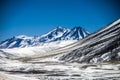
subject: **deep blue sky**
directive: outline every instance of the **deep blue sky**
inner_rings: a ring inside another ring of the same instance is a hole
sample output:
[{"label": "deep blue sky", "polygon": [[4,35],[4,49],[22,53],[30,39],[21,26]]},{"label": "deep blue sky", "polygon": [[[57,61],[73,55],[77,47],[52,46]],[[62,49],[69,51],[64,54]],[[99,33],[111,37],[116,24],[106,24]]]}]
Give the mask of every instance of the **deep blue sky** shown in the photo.
[{"label": "deep blue sky", "polygon": [[17,35],[24,34],[29,36],[40,35],[46,33],[57,26],[63,26],[61,27],[71,28],[75,26],[79,26],[83,27],[90,32],[94,32],[102,27],[119,18],[120,18],[120,8],[119,4],[120,4],[119,0],[0,0],[0,40],[5,40],[3,39],[9,38],[15,35]]}]

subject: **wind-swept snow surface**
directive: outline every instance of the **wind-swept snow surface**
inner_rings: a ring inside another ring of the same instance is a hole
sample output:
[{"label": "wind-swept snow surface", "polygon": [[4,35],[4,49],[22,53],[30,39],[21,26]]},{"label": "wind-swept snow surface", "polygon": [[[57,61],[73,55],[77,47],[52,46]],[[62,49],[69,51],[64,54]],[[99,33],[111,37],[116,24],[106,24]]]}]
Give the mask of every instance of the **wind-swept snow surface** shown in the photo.
[{"label": "wind-swept snow surface", "polygon": [[19,48],[5,49],[0,49],[3,51],[7,53],[11,53],[10,54],[15,56],[18,57],[23,57],[35,55],[45,54],[49,52],[50,51],[54,51],[52,50],[58,49],[65,46],[73,43],[77,41],[77,40],[72,41],[74,40],[62,40],[64,41],[57,42],[45,43],[47,44],[32,47]]},{"label": "wind-swept snow surface", "polygon": [[117,79],[119,80],[120,78],[120,64],[112,64],[108,63],[100,64],[86,64],[72,63],[56,62],[44,62],[34,63],[36,62],[28,63],[22,63],[16,62],[18,63],[12,62],[11,63],[3,64],[2,63],[0,67],[1,71],[0,76],[0,80],[4,79],[5,80],[86,80],[84,79],[91,80],[99,80],[103,79],[107,80],[111,79],[114,80],[112,79]]}]

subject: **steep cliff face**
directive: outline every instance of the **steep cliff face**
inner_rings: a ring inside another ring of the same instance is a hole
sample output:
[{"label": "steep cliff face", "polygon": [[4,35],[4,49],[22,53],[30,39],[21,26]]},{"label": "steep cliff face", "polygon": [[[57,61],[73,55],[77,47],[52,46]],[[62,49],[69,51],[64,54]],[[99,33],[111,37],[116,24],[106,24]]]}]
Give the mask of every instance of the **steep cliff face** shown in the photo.
[{"label": "steep cliff face", "polygon": [[79,42],[80,44],[78,45],[82,45],[81,44],[85,46],[83,46],[78,48],[65,55],[64,54],[61,58],[60,56],[60,60],[68,61],[70,62],[89,63],[105,62],[108,61],[119,61],[120,59],[120,19],[116,21],[102,29],[96,32],[91,35],[80,41]]}]

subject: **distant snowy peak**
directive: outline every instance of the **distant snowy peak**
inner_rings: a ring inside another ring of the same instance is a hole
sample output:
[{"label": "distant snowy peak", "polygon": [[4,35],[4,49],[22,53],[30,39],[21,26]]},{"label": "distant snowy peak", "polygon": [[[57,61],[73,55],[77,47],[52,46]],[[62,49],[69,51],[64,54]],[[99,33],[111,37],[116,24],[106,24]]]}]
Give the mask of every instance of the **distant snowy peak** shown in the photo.
[{"label": "distant snowy peak", "polygon": [[73,29],[61,28],[63,27],[58,27],[51,31],[41,37],[40,42],[51,42],[55,41],[68,40],[79,40],[89,35],[90,33],[81,27],[77,26],[79,27],[74,27]]},{"label": "distant snowy peak", "polygon": [[[0,48],[12,48],[21,47],[25,47],[34,46],[46,43],[53,42],[58,41],[56,42],[63,40],[79,40],[87,36],[88,35],[90,34],[86,31],[86,30],[81,27],[74,27],[73,29],[69,29],[58,26],[59,27],[57,27],[46,34],[45,34],[41,36],[37,36],[31,37],[24,35],[19,35],[6,40],[1,42],[0,44]],[[67,43],[66,44],[67,46]]]},{"label": "distant snowy peak", "polygon": [[[71,30],[73,33],[74,36],[75,32],[78,34],[79,39],[82,37],[83,38],[90,34],[90,33],[81,27],[74,27],[73,30]],[[80,36],[81,36],[81,37],[80,38]]]},{"label": "distant snowy peak", "polygon": [[58,40],[57,39],[62,37],[64,33],[69,32],[71,30],[69,29],[63,28],[59,26],[57,27],[51,31],[46,34],[41,36],[40,42],[50,42]]},{"label": "distant snowy peak", "polygon": [[79,40],[84,38],[90,34],[89,32],[82,28],[83,27],[77,26],[79,27],[75,27],[69,31],[69,32],[64,34],[63,37],[64,35],[65,39],[69,40],[70,39],[75,40]]},{"label": "distant snowy peak", "polygon": [[34,39],[31,37],[30,37],[23,35],[18,35],[20,36],[15,36],[11,38],[1,42],[0,44],[0,48],[10,48],[21,47],[25,47],[30,45],[32,40]]}]

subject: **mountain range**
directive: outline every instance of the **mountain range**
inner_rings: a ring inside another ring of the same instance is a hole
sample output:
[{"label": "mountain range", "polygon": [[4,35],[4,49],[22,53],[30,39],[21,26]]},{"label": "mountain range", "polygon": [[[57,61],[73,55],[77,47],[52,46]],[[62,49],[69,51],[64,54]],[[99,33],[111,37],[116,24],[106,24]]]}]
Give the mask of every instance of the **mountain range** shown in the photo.
[{"label": "mountain range", "polygon": [[[34,47],[24,47],[23,45],[21,49],[19,46],[16,48],[5,49],[0,49],[0,75],[2,79],[0,79],[1,80],[52,80],[82,80],[80,79],[87,80],[105,80],[115,80],[113,79],[118,80],[120,79],[120,18],[112,23],[93,33],[88,36],[86,34],[86,37],[84,36],[85,32],[81,27],[76,27],[72,29],[71,30],[58,27],[46,34],[41,36],[32,37],[24,36],[26,35],[15,36],[13,40],[11,37],[11,42],[14,42],[19,39],[26,40],[33,40],[33,42],[45,44],[46,45],[38,46],[34,45]],[[56,48],[62,42],[64,42],[65,46],[60,47]],[[71,41],[72,39],[72,41],[77,40],[77,41],[68,45],[67,41]],[[24,43],[20,42],[20,44],[24,44],[27,45],[23,42]],[[78,32],[80,35],[79,37]],[[8,42],[10,42],[9,39]],[[55,43],[59,42],[58,43],[58,44]],[[7,39],[6,42],[7,44]],[[14,43],[9,43],[12,44]],[[17,46],[12,46],[15,47]]]},{"label": "mountain range", "polygon": [[43,36],[38,36],[30,37],[25,35],[21,35],[15,36],[9,39],[5,40],[1,42],[0,43],[0,47],[1,49],[6,48],[21,48],[25,47],[34,46],[42,45],[46,43],[55,42],[59,42],[65,40],[63,41],[69,40],[73,40],[73,41],[82,39],[89,35],[90,33],[81,27],[75,27],[72,29],[63,28],[59,26],[60,27],[57,27],[46,34],[42,35]]},{"label": "mountain range", "polygon": [[26,60],[26,58],[29,59],[34,60],[34,59],[39,61],[39,59],[43,57],[48,59],[50,62],[50,58],[52,61],[53,59],[59,61],[71,62],[84,63],[94,63],[111,62],[119,62],[120,60],[120,19],[117,20],[101,29],[92,34],[91,34],[88,36],[80,40],[75,42],[75,43],[70,44],[58,49],[57,49],[44,53],[44,55],[41,55],[37,54],[31,57],[25,57]]},{"label": "mountain range", "polygon": [[[65,41],[66,46],[56,49],[54,48],[49,50],[49,52],[48,54],[48,48],[44,48],[45,49],[47,49],[47,51],[43,52],[41,52],[42,49],[43,51],[43,48],[39,51],[36,50],[39,50],[39,47],[32,50],[33,52],[31,53],[35,53],[36,52],[37,54],[33,54],[35,55],[31,57],[30,58],[35,59],[43,57],[49,57],[54,56],[52,57],[61,61],[73,62],[86,63],[95,63],[102,62],[115,61],[119,61],[120,59],[120,19],[116,20],[118,21],[114,21],[114,22],[99,30],[94,33],[89,35],[89,33],[82,28],[80,27],[76,27],[70,30],[65,28],[59,27],[58,27],[44,35],[35,37],[20,36],[14,37],[13,41],[17,40],[15,39],[19,40],[19,38],[22,38],[22,40],[27,40],[29,39],[39,43],[47,43],[59,41],[66,40],[80,40],[70,44],[68,45]],[[12,51],[6,49],[2,51],[4,51],[8,53],[16,53],[16,51],[22,51],[29,53],[25,50],[19,49],[21,50],[15,50],[11,49]],[[39,53],[44,53],[44,55],[42,54],[43,55],[38,54]],[[49,46],[53,46],[54,45],[53,43]],[[29,52],[31,49],[31,48],[29,49],[27,48]],[[8,42],[10,42],[9,40],[8,38]],[[12,47],[7,47],[10,48]],[[20,52],[19,54],[21,54]],[[24,58],[26,59],[26,57]],[[90,36],[87,36],[88,35]],[[28,58],[30,57],[27,57]]]}]

